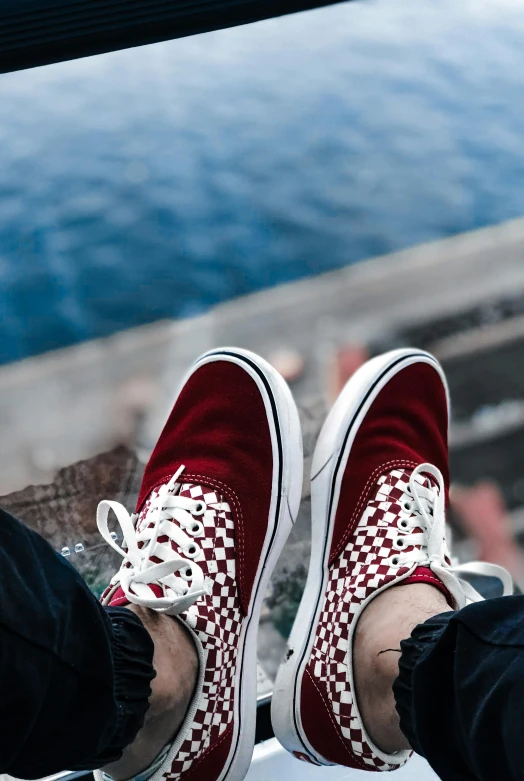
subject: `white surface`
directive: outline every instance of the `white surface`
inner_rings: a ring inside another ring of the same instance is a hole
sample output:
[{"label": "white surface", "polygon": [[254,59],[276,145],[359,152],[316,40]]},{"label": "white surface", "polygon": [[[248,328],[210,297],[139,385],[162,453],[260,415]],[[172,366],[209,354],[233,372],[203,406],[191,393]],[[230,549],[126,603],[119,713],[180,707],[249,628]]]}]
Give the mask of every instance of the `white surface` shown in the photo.
[{"label": "white surface", "polygon": [[[380,774],[346,768],[338,766],[332,767],[318,767],[299,761],[285,751],[275,738],[256,745],[251,766],[245,781],[303,781],[353,781],[380,781]],[[387,779],[394,781],[436,781],[438,777],[424,760],[415,754],[406,765],[399,770],[395,771],[393,777],[388,772]]]},{"label": "white surface", "polygon": [[[374,781],[380,781],[381,776],[363,771],[350,769],[338,766],[332,767],[318,767],[299,761],[281,747],[277,740],[273,738],[255,746],[252,762],[245,781],[323,781]],[[386,778],[396,781],[438,781],[438,777],[424,760],[415,754],[406,766],[394,772],[394,777],[388,774]],[[18,781],[7,775],[0,774],[0,781]],[[48,777],[45,781],[57,779],[66,773]]]}]

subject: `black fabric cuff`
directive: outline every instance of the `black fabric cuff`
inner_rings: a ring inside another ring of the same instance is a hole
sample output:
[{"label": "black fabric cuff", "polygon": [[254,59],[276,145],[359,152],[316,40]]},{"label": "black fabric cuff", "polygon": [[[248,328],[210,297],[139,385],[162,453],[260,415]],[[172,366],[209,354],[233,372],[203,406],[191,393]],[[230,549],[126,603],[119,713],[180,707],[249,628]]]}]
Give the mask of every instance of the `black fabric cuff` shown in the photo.
[{"label": "black fabric cuff", "polygon": [[120,758],[125,747],[132,743],[144,722],[151,694],[151,681],[156,675],[153,665],[154,643],[138,616],[128,609],[121,607],[108,607],[106,611],[112,627],[112,649],[114,676],[114,693],[117,711],[115,728],[110,740],[101,753],[93,760],[89,769],[97,769]]},{"label": "black fabric cuff", "polygon": [[447,627],[451,618],[456,615],[456,611],[450,611],[432,617],[422,624],[417,625],[412,632],[410,638],[401,641],[401,656],[399,660],[399,674],[393,684],[393,691],[395,699],[396,709],[400,718],[400,728],[414,751],[423,756],[423,752],[417,739],[414,723],[412,681],[413,672],[418,662],[432,650]]}]

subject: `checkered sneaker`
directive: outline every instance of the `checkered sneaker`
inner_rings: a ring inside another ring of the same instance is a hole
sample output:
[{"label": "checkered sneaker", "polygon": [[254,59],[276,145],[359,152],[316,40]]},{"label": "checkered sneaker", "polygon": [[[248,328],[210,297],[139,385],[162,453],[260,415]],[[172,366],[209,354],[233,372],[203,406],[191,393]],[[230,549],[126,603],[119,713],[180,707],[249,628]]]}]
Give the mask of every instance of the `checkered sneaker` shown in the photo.
[{"label": "checkered sneaker", "polygon": [[[256,736],[257,716],[257,632],[267,586],[298,512],[303,480],[303,452],[299,417],[293,397],[283,378],[269,363],[250,351],[226,346],[203,354],[188,372],[146,467],[137,501],[138,512],[131,515],[119,502],[102,501],[97,510],[97,524],[104,539],[123,559],[102,598],[104,606],[133,605],[170,616],[185,627],[193,642],[197,664],[196,680],[181,726],[166,750],[150,768],[149,781],[242,781],[250,768]],[[122,530],[117,534],[109,528],[114,514]],[[165,671],[176,682],[181,670],[168,667]]]},{"label": "checkered sneaker", "polygon": [[131,601],[174,615],[188,626],[198,651],[203,677],[191,704],[188,718],[155,778],[180,779],[211,746],[216,746],[233,720],[235,695],[234,682],[242,618],[236,579],[235,544],[235,525],[229,503],[215,490],[200,484],[177,482],[179,471],[169,482],[152,491],[139,516],[129,516],[123,507],[113,502],[101,503],[99,510],[99,527],[110,545],[112,539],[107,527],[108,510],[113,509],[122,526],[126,543],[119,553],[125,557],[121,568],[102,596],[102,604],[127,604]]}]

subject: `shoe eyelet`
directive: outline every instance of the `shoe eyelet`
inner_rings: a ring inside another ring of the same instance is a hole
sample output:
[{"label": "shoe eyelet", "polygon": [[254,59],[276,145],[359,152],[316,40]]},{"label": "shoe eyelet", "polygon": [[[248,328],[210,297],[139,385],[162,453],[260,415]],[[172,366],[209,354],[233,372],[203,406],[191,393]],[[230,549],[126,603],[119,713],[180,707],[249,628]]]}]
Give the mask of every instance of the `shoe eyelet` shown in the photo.
[{"label": "shoe eyelet", "polygon": [[413,496],[412,490],[410,485],[409,483],[406,487],[405,491],[409,496]]},{"label": "shoe eyelet", "polygon": [[191,567],[186,567],[185,569],[180,572],[180,576],[185,580],[188,581],[192,579],[192,575],[193,575]]},{"label": "shoe eyelet", "polygon": [[200,550],[199,546],[194,543],[187,545],[187,547],[184,551],[186,555],[190,558],[194,559],[195,558],[199,555],[200,551]]},{"label": "shoe eyelet", "polygon": [[400,537],[399,537],[395,540],[394,545],[394,547],[399,550],[404,548],[405,546],[405,541]]},{"label": "shoe eyelet", "polygon": [[195,503],[195,507],[191,512],[192,515],[197,516],[203,515],[207,507],[204,501],[198,501]]},{"label": "shoe eyelet", "polygon": [[407,513],[411,513],[413,510],[413,502],[412,502],[408,500],[404,500],[403,502],[402,500],[401,506],[402,510]]},{"label": "shoe eyelet", "polygon": [[397,556],[393,556],[390,561],[393,566],[398,566],[400,561],[400,558]]},{"label": "shoe eyelet", "polygon": [[198,521],[193,521],[187,530],[193,536],[200,536],[203,534],[204,528],[202,523]]},{"label": "shoe eyelet", "polygon": [[397,524],[399,528],[406,530],[409,528],[409,524],[407,520],[405,519],[400,519]]}]

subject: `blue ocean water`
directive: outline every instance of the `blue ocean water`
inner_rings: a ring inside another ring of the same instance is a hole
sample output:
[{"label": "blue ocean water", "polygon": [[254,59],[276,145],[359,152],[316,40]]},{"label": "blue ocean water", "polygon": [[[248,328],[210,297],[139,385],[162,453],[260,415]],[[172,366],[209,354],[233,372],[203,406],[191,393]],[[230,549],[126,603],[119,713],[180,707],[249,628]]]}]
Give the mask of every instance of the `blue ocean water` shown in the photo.
[{"label": "blue ocean water", "polygon": [[188,316],[220,301],[284,281],[318,273],[385,252],[524,214],[524,4],[517,0],[371,0],[340,5],[244,27],[0,77],[0,362],[5,362],[167,316]]}]

